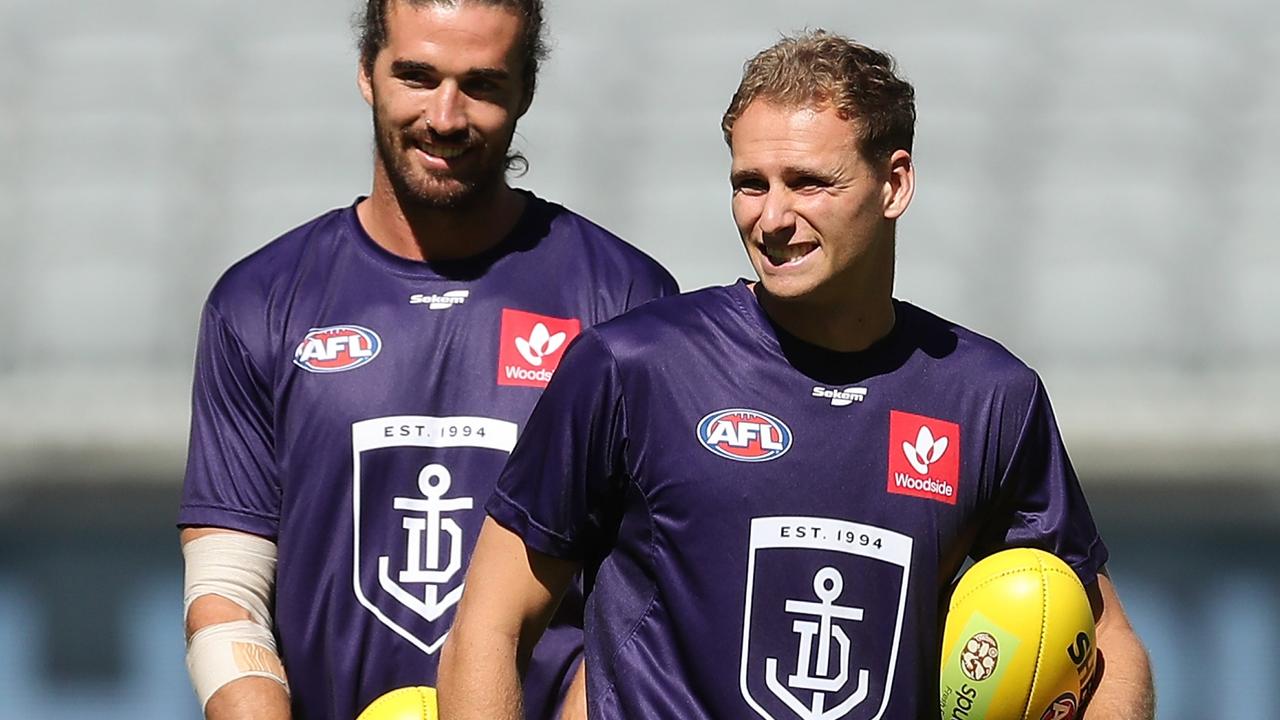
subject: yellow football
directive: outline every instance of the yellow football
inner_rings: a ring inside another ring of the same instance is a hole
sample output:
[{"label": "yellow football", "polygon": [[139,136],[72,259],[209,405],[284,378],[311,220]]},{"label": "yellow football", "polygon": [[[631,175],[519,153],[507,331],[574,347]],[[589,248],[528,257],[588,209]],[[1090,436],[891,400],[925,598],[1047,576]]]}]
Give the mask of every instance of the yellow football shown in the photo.
[{"label": "yellow football", "polygon": [[941,662],[940,703],[944,720],[1070,720],[1078,715],[1082,689],[1089,684],[1095,665],[1095,626],[1087,596],[1076,574],[1060,559],[1044,551],[1022,548],[997,552],[972,566],[962,577],[953,592],[945,624]]},{"label": "yellow football", "polygon": [[358,716],[357,720],[438,720],[437,702],[435,689],[424,686],[398,688],[388,692],[377,698]]}]

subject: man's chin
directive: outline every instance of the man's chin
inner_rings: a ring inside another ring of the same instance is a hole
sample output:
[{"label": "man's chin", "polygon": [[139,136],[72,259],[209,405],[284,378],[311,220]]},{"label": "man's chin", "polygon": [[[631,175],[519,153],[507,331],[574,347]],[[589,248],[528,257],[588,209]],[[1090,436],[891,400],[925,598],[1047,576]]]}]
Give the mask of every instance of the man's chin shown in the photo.
[{"label": "man's chin", "polygon": [[450,182],[416,183],[395,183],[397,194],[401,204],[422,209],[445,210],[464,208],[474,203],[480,194],[478,186],[455,181]]},{"label": "man's chin", "polygon": [[815,293],[814,283],[808,278],[788,277],[782,278],[763,273],[758,273],[760,288],[775,300],[785,302],[802,302],[812,299]]}]

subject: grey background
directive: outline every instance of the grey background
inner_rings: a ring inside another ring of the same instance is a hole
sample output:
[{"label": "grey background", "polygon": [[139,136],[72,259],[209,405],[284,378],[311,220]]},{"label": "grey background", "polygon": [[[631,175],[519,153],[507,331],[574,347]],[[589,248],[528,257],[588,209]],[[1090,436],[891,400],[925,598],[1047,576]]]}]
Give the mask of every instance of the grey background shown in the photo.
[{"label": "grey background", "polygon": [[[1280,602],[1278,598],[1280,399],[1280,255],[1273,190],[1280,185],[1280,8],[1258,0],[1105,3],[774,1],[548,0],[554,52],[516,141],[533,166],[517,183],[596,219],[666,263],[687,290],[749,274],[729,215],[728,154],[717,127],[745,59],[787,30],[824,26],[891,51],[918,91],[917,196],[899,228],[899,295],[1003,341],[1044,375],[1071,451],[1113,552],[1113,575],[1155,659],[1163,719],[1266,716],[1280,704]],[[280,233],[367,190],[371,153],[368,111],[356,91],[352,1],[0,0],[0,456],[0,717],[195,717],[182,663],[179,560],[172,524],[185,449],[190,369],[200,302],[224,267]]]}]

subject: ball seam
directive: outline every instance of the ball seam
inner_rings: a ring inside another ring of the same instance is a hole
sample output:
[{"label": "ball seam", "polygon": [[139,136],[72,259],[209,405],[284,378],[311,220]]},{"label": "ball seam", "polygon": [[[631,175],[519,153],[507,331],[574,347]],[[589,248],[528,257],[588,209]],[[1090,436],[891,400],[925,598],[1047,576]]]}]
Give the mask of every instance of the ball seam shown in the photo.
[{"label": "ball seam", "polygon": [[1036,562],[1039,567],[1038,575],[1041,587],[1041,605],[1040,630],[1030,687],[1022,715],[1024,719],[1028,719],[1034,697],[1041,678],[1041,673],[1045,650],[1049,612],[1048,606],[1049,602],[1048,583],[1045,570],[1057,574],[1061,572],[1054,568],[1046,568],[1041,558],[1037,557]]}]

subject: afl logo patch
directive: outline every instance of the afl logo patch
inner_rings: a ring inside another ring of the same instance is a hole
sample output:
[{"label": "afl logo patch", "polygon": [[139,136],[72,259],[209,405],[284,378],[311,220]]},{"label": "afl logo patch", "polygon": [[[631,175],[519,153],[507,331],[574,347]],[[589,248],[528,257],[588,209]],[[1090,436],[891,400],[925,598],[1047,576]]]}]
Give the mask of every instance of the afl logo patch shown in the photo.
[{"label": "afl logo patch", "polygon": [[716,455],[730,459],[745,462],[762,462],[776,459],[788,451],[792,443],[792,434],[787,425],[777,418],[756,410],[737,408],[717,411],[707,415],[698,423],[697,432],[701,444]]},{"label": "afl logo patch", "polygon": [[335,373],[353,369],[371,362],[380,352],[382,341],[374,331],[356,325],[339,325],[311,329],[295,349],[294,363],[305,370],[315,373]]}]

